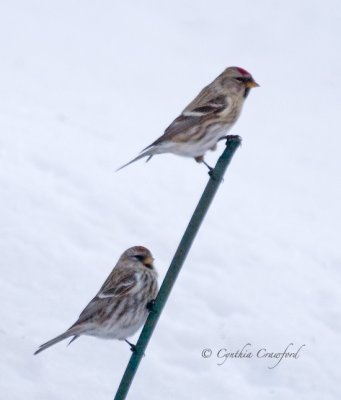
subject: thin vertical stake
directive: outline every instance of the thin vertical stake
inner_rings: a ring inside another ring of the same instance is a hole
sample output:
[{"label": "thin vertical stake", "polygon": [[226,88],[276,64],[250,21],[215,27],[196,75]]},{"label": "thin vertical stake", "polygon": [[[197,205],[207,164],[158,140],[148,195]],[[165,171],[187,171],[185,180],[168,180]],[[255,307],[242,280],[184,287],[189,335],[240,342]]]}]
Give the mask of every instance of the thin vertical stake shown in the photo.
[{"label": "thin vertical stake", "polygon": [[227,136],[226,148],[218,160],[215,167],[210,174],[210,178],[181,240],[162,284],[152,309],[143,328],[136,345],[136,350],[132,354],[123,376],[116,394],[114,400],[125,400],[132,382],[150,339],[174,284],[193,242],[203,220],[222,180],[226,170],[236,150],[242,142],[240,136]]}]

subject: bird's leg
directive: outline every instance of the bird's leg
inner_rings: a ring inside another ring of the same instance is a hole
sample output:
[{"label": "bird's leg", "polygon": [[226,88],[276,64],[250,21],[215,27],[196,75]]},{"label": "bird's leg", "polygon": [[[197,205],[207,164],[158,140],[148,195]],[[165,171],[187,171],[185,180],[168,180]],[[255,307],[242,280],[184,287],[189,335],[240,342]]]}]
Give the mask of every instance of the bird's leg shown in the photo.
[{"label": "bird's leg", "polygon": [[204,156],[198,156],[194,158],[196,162],[201,163],[202,163],[209,169],[209,173],[214,169],[206,163],[204,159]]},{"label": "bird's leg", "polygon": [[209,169],[209,174],[211,174],[211,172],[212,172],[214,168],[209,165],[203,160],[202,159],[202,163]]},{"label": "bird's leg", "polygon": [[155,307],[155,299],[154,299],[150,301],[149,301],[146,306],[147,310],[150,312],[156,312],[154,305]]},{"label": "bird's leg", "polygon": [[199,157],[195,157],[195,161],[199,162],[197,163],[202,163],[209,169],[208,174],[209,175],[211,179],[216,180],[216,178],[214,174],[214,168],[207,164],[204,159],[204,156],[197,156]]},{"label": "bird's leg", "polygon": [[130,350],[133,352],[137,351],[136,350],[136,345],[133,344],[126,339],[123,340],[130,346]]}]

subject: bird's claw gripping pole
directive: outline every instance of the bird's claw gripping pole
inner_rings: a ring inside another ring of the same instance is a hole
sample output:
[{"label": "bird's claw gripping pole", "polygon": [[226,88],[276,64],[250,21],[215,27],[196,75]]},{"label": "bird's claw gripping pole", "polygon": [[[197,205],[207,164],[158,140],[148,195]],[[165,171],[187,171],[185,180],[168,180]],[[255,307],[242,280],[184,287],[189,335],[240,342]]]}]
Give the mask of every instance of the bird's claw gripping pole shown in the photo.
[{"label": "bird's claw gripping pole", "polygon": [[226,136],[226,147],[217,162],[214,168],[210,173],[210,178],[194,212],[182,238],[158,293],[157,297],[151,306],[149,315],[137,342],[135,350],[132,354],[125,371],[116,394],[114,400],[124,400],[126,397],[146,348],[174,284],[182,266],[187,256],[196,235],[211,203],[223,178],[225,172],[235,152],[241,143],[241,138],[238,136]]}]

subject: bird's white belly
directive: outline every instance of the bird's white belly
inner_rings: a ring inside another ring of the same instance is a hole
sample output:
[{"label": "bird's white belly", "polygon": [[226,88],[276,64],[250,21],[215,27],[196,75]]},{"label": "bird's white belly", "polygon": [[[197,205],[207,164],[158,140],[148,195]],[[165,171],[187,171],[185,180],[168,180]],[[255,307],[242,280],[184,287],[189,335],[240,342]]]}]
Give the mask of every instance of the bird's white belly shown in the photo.
[{"label": "bird's white belly", "polygon": [[144,304],[145,313],[140,310],[133,315],[127,314],[127,316],[122,316],[117,322],[116,318],[110,319],[103,323],[99,326],[97,325],[94,330],[89,329],[89,331],[85,333],[86,335],[93,336],[104,339],[117,339],[121,340],[129,337],[135,334],[144,324],[146,320],[148,315],[148,310]]},{"label": "bird's white belly", "polygon": [[227,125],[222,126],[219,124],[212,126],[200,140],[194,141],[189,140],[186,142],[182,142],[180,143],[168,141],[163,143],[160,147],[160,153],[172,153],[180,156],[189,157],[197,157],[202,156],[209,150],[213,149],[219,140],[221,138],[226,135],[229,130],[231,126],[230,125],[226,126]]}]

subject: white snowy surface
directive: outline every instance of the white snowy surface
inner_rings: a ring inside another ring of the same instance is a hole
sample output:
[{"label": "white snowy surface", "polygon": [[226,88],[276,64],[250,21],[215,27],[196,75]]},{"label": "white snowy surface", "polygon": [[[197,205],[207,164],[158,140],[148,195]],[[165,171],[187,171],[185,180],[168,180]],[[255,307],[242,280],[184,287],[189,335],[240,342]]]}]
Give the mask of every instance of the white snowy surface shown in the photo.
[{"label": "white snowy surface", "polygon": [[[67,329],[104,281],[124,249],[139,244],[149,247],[154,254],[161,281],[208,178],[205,168],[188,159],[167,155],[155,157],[147,164],[139,162],[117,173],[113,171],[157,138],[200,89],[231,64],[248,69],[262,87],[252,91],[233,133],[243,136],[243,146],[237,151],[167,304],[130,391],[128,399],[214,399],[294,399],[325,400],[341,398],[340,371],[341,296],[340,285],[340,179],[341,5],[339,1],[186,1],[33,1],[13,0],[0,5],[0,158],[1,256],[0,395],[2,399],[56,399],[112,400],[131,353],[125,343],[83,337],[67,348],[64,341],[38,356],[32,356],[38,345]],[[276,368],[268,369],[274,362],[262,359],[229,359],[220,367],[214,354],[209,360],[201,357],[202,349],[237,351],[250,342],[253,353],[263,347],[278,353],[293,341],[295,349],[305,344],[298,359],[284,359]],[[206,158],[212,165],[224,148],[223,144]]]}]

